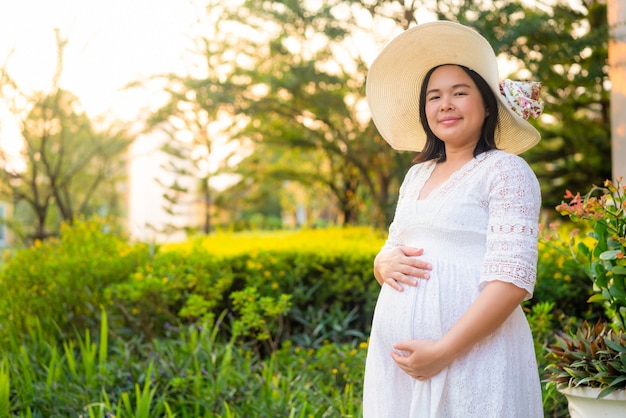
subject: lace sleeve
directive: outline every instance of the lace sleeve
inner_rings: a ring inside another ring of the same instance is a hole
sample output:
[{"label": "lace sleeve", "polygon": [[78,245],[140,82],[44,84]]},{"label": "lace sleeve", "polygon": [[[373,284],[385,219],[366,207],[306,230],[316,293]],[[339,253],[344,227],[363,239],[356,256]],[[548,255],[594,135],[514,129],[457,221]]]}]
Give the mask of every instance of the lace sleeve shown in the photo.
[{"label": "lace sleeve", "polygon": [[524,160],[514,155],[508,155],[495,163],[494,170],[490,171],[489,188],[489,220],[487,234],[487,246],[480,284],[481,289],[490,281],[497,280],[511,283],[529,292],[526,299],[530,299],[533,293],[536,277],[538,247],[538,223],[541,200],[539,185],[536,176]]}]

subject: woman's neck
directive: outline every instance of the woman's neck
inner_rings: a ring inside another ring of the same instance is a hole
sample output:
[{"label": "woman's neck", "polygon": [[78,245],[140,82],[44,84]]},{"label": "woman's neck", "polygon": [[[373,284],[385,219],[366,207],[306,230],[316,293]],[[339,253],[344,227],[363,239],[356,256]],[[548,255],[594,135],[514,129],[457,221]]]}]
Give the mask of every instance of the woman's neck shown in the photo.
[{"label": "woman's neck", "polygon": [[446,150],[446,157],[445,161],[439,164],[445,164],[449,166],[457,166],[462,165],[474,158],[474,148],[470,148],[466,147],[466,148],[450,150]]}]

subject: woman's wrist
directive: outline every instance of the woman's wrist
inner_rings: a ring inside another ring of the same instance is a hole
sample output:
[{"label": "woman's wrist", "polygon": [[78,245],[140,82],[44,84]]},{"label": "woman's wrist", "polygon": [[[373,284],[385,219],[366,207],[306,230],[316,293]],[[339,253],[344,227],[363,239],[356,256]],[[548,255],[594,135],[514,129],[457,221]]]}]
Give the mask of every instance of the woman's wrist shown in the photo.
[{"label": "woman's wrist", "polygon": [[450,364],[456,360],[462,353],[455,345],[451,343],[450,339],[445,336],[438,340],[435,345],[437,354],[439,355],[439,361],[446,366]]},{"label": "woman's wrist", "polygon": [[384,282],[385,278],[381,276],[383,276],[381,270],[380,272],[381,262],[380,256],[381,258],[381,256],[385,250],[381,250],[376,256],[373,263],[373,271],[375,278],[380,285],[382,286]]}]

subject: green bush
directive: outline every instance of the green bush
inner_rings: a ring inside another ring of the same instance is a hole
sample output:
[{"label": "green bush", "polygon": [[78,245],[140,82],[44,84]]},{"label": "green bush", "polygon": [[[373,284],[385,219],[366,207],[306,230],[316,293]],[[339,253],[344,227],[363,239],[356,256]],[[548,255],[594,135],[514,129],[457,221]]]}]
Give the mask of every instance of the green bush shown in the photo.
[{"label": "green bush", "polygon": [[537,277],[534,296],[530,303],[532,305],[548,302],[553,304],[553,312],[556,319],[567,321],[570,317],[581,318],[593,318],[597,313],[590,309],[587,299],[592,295],[592,284],[581,267],[571,259],[569,246],[560,236],[568,236],[574,228],[574,224],[566,223],[561,225],[552,224],[550,228],[542,232],[539,242],[539,251],[537,271]]},{"label": "green bush", "polygon": [[32,247],[13,252],[7,259],[0,273],[0,344],[9,335],[26,336],[35,319],[47,331],[57,330],[62,334],[96,327],[100,306],[103,302],[103,291],[107,286],[127,280],[130,275],[149,258],[149,246],[127,243],[126,238],[109,222],[96,218],[89,220],[78,220],[72,226],[64,225],[59,239],[52,239],[43,243],[37,242]]},{"label": "green bush", "polygon": [[105,299],[119,321],[116,328],[123,334],[144,335],[149,339],[164,335],[168,326],[176,325],[180,322],[192,323],[208,316],[213,317],[216,312],[220,313],[227,309],[227,300],[233,285],[234,277],[230,266],[221,259],[210,254],[205,248],[194,246],[177,251],[158,251],[155,256],[122,281],[111,284],[105,291]]},{"label": "green bush", "polygon": [[[336,326],[358,330],[360,337],[367,335],[378,290],[372,271],[372,262],[384,239],[366,229],[355,228],[346,230],[324,230],[268,233],[220,234],[183,243],[164,246],[147,265],[143,266],[126,281],[112,286],[107,290],[109,303],[117,307],[128,321],[129,329],[152,336],[163,334],[165,324],[190,323],[207,315],[214,317],[228,310],[230,321],[239,317],[244,305],[233,306],[232,295],[253,286],[256,296],[249,303],[258,303],[261,298],[269,297],[278,300],[285,295],[289,296],[292,305],[283,324],[274,328],[272,334],[280,333],[280,340],[293,339],[316,346],[326,338],[338,342],[349,340],[354,334],[343,340],[339,333],[321,332],[317,324],[324,323],[320,313],[329,313]],[[571,317],[582,318],[591,316],[586,300],[590,293],[590,285],[582,270],[570,262],[565,245],[545,233],[540,240],[537,283],[534,298],[526,304],[529,309],[538,304],[552,302],[555,323]]]},{"label": "green bush", "polygon": [[[337,322],[346,323],[348,318],[351,329],[360,329],[363,335],[369,326],[378,289],[371,267],[374,256],[382,244],[382,239],[366,228],[290,232],[233,234],[223,234],[165,246],[158,251],[150,262],[140,268],[125,281],[113,284],[106,291],[107,305],[114,307],[115,317],[125,320],[118,328],[142,334],[149,338],[165,335],[167,326],[192,323],[200,319],[214,318],[228,311],[227,324],[240,327],[248,320],[248,328],[257,326],[250,321],[250,312],[255,312],[257,324],[267,316],[266,324],[256,334],[238,329],[237,334],[272,342],[271,346],[278,347],[282,341],[309,334],[313,331],[311,321],[318,312],[333,311]],[[289,297],[290,307],[288,312],[271,312],[260,305],[271,299],[277,303]],[[328,335],[333,342],[345,342],[354,338],[354,332],[343,338],[337,332]],[[231,330],[224,325],[225,338],[230,339]],[[236,295],[255,290],[242,299]]]},{"label": "green bush", "polygon": [[[4,408],[9,390],[9,408],[20,415],[30,409],[33,416],[107,416],[135,416],[140,407],[165,417],[172,410],[179,416],[359,416],[366,339],[379,287],[372,275],[372,262],[385,237],[365,228],[219,234],[154,248],[141,244],[131,244],[103,220],[92,220],[65,227],[60,239],[38,244],[29,249],[12,252],[0,274],[0,408]],[[524,305],[533,331],[540,370],[544,369],[544,347],[552,342],[555,329],[567,329],[569,324],[591,316],[586,301],[590,287],[585,275],[576,266],[567,263],[563,243],[545,234],[540,241],[537,284],[534,299]],[[563,401],[544,387],[545,414],[561,417]],[[101,305],[107,310],[110,344],[98,332]]]}]

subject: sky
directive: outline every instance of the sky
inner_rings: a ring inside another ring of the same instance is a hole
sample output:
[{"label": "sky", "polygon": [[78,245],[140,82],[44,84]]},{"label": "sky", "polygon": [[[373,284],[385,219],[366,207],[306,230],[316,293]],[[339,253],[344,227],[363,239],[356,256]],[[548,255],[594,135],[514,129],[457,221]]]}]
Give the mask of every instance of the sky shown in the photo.
[{"label": "sky", "polygon": [[[57,51],[55,29],[59,30],[62,38],[68,41],[63,58],[64,65],[60,86],[77,96],[83,107],[92,120],[104,117],[108,123],[112,120],[139,121],[147,108],[157,109],[164,98],[158,90],[124,90],[126,84],[156,75],[173,72],[188,75],[193,69],[183,57],[192,46],[190,35],[198,14],[190,0],[0,0],[0,65],[5,67],[21,89],[27,91],[45,91],[49,88],[56,67]],[[160,138],[138,138],[131,151],[130,217],[140,236],[146,232],[145,223],[154,223],[162,192],[156,188],[153,174],[162,162],[155,151],[164,139],[162,134]],[[10,122],[10,114],[0,105],[0,146],[14,153],[19,145],[19,131]]]},{"label": "sky", "polygon": [[189,41],[185,35],[194,20],[194,10],[186,0],[0,0],[0,63],[6,63],[10,73],[23,89],[45,89],[50,83],[56,64],[56,50],[55,29],[59,29],[62,37],[68,40],[64,61],[64,71],[60,82],[62,87],[77,95],[88,114],[93,117],[106,114],[122,119],[132,119],[140,108],[144,107],[153,99],[148,95],[129,94],[122,89],[127,83],[159,73],[185,71],[185,64],[181,57]]},{"label": "sky", "polygon": [[93,117],[103,115],[132,121],[140,110],[158,101],[157,92],[124,91],[123,87],[130,82],[147,78],[152,75],[169,72],[188,73],[187,64],[181,57],[190,44],[188,36],[197,14],[189,0],[0,0],[0,65],[6,64],[12,77],[25,89],[45,89],[51,80],[56,64],[55,28],[59,28],[61,35],[69,41],[64,58],[64,70],[60,85],[77,96],[89,115]]},{"label": "sky", "polygon": [[[88,115],[94,119],[134,121],[145,108],[156,108],[163,97],[155,90],[124,90],[126,84],[155,75],[170,72],[189,73],[182,56],[191,44],[187,35],[195,20],[196,13],[188,0],[0,0],[0,65],[6,65],[11,76],[24,91],[48,90],[56,67],[57,53],[55,29],[59,29],[62,37],[68,41],[64,56],[64,67],[60,86],[77,96]],[[155,151],[163,139],[143,136],[138,139],[131,150],[130,173],[129,220],[132,234],[139,238],[150,239],[151,230],[145,224],[158,225],[162,220],[161,193],[153,178],[163,160]],[[10,122],[8,112],[0,107],[0,145],[11,153],[19,146],[19,131]]]},{"label": "sky", "polygon": [[[108,124],[111,120],[140,121],[147,108],[156,109],[165,97],[157,88],[151,90],[123,89],[128,83],[147,79],[151,76],[173,72],[185,75],[192,72],[188,51],[193,48],[190,36],[199,13],[190,0],[0,0],[0,66],[6,66],[10,75],[23,91],[45,91],[49,88],[56,68],[57,50],[55,30],[59,30],[62,38],[68,41],[63,58],[63,71],[59,86],[77,96],[92,121],[103,116]],[[157,132],[148,136],[144,135],[137,138],[129,153],[129,216],[134,235],[149,239],[150,231],[144,225],[159,223],[162,192],[153,179],[163,161],[157,150],[166,137]],[[0,102],[0,147],[17,155],[20,142],[19,130],[10,120],[10,115]],[[225,187],[232,179],[215,177],[211,185],[218,188]],[[216,150],[209,160],[220,160],[220,150]],[[220,161],[208,161],[208,165],[215,165]]]}]

